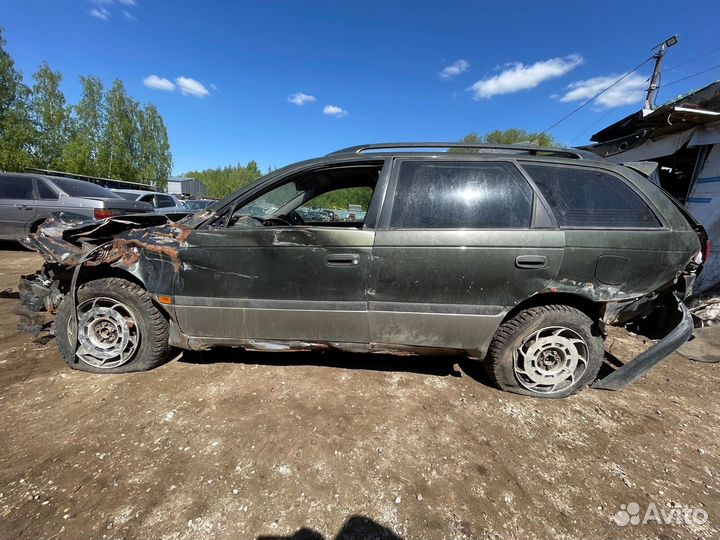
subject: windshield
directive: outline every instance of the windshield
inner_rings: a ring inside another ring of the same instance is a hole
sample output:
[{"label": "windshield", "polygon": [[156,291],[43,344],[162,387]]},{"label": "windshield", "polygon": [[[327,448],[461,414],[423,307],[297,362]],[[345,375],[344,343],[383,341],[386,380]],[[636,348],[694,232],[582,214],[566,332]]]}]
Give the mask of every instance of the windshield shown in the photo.
[{"label": "windshield", "polygon": [[109,198],[121,198],[108,189],[86,181],[72,179],[52,177],[52,182],[59,188],[68,195],[72,197]]}]

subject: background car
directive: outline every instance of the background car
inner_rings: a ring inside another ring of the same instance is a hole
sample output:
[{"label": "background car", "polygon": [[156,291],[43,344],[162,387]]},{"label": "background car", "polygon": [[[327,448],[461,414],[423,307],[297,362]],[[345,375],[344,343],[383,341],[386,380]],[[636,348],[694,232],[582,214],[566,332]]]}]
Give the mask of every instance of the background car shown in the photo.
[{"label": "background car", "polygon": [[126,214],[152,211],[152,206],[146,203],[123,199],[108,189],[86,181],[59,177],[18,173],[0,173],[0,239],[9,240],[16,240],[36,230],[39,224],[56,212],[64,212],[77,214],[94,219],[101,219]]},{"label": "background car", "polygon": [[187,207],[183,201],[173,195],[165,193],[151,191],[122,189],[113,189],[112,191],[121,197],[127,200],[144,202],[151,204],[156,213],[164,214],[173,219],[179,219],[194,212]]}]

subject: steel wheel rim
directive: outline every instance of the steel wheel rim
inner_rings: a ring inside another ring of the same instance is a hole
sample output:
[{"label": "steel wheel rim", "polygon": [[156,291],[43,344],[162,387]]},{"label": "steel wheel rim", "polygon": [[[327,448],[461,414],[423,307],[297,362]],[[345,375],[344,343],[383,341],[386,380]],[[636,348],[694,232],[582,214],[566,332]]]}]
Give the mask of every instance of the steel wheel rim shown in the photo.
[{"label": "steel wheel rim", "polygon": [[544,328],[534,332],[525,338],[522,343],[513,353],[513,366],[516,379],[522,387],[532,392],[546,395],[559,393],[575,384],[583,375],[587,369],[588,363],[589,349],[585,341],[577,332],[566,327],[558,326]]},{"label": "steel wheel rim", "polygon": [[[141,336],[139,328],[133,312],[124,304],[113,299],[105,297],[97,297],[78,304],[77,335],[78,346],[76,352],[78,358],[89,365],[101,369],[112,369],[128,363],[133,357],[139,345]],[[67,333],[71,335],[69,324]]]}]

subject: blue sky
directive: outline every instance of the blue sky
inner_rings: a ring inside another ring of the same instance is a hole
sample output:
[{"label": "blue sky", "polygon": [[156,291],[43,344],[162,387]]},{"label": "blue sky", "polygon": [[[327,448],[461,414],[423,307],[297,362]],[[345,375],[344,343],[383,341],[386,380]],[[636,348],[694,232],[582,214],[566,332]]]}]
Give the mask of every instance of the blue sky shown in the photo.
[{"label": "blue sky", "polygon": [[[64,76],[64,92],[71,103],[78,98],[80,75],[95,75],[109,85],[114,78],[122,79],[135,100],[154,103],[163,115],[169,131],[175,173],[255,159],[263,169],[323,154],[342,147],[367,142],[410,140],[456,140],[468,133],[515,127],[541,132],[601,88],[652,54],[650,48],[676,32],[681,42],[667,53],[663,83],[669,83],[720,64],[716,21],[720,11],[717,1],[694,0],[691,9],[676,1],[536,2],[527,1],[483,2],[316,1],[78,0],[2,0],[0,23],[5,29],[8,49],[29,82],[31,74],[44,59]],[[641,107],[642,92],[637,90],[652,71],[650,63],[612,92],[568,119],[550,132],[562,142],[575,145],[585,143],[593,132]],[[720,78],[720,68],[661,89],[659,103]]]}]

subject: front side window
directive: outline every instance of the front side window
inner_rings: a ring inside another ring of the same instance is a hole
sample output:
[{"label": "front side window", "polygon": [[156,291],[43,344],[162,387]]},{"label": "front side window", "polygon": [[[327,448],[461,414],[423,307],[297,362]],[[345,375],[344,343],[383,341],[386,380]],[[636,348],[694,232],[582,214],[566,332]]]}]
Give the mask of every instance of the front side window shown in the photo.
[{"label": "front side window", "polygon": [[245,217],[258,218],[263,219],[273,217],[276,211],[303,193],[304,189],[295,182],[289,182],[279,186],[236,209],[231,217],[230,224],[231,226],[240,218]]},{"label": "front side window", "polygon": [[330,226],[359,228],[364,226],[365,216],[384,162],[353,164],[338,164],[328,167],[307,170],[286,179],[280,184],[252,199],[237,204],[234,209],[220,215],[210,227],[257,227],[259,223],[266,226]]},{"label": "front side window", "polygon": [[306,202],[296,210],[305,222],[363,222],[373,194],[373,189],[369,187],[354,187],[334,190],[316,197]]},{"label": "front side window", "polygon": [[512,163],[496,162],[417,162],[407,161],[400,165],[391,218],[391,228],[472,228],[495,229],[529,228],[532,212],[533,190]]},{"label": "front side window", "polygon": [[31,178],[25,177],[0,177],[0,199],[15,199],[30,200],[34,199],[33,186]]},{"label": "front side window", "polygon": [[638,194],[624,182],[614,175],[598,169],[534,164],[523,164],[523,168],[527,171],[549,203],[561,227],[572,228],[656,228],[662,226],[651,210]]}]

